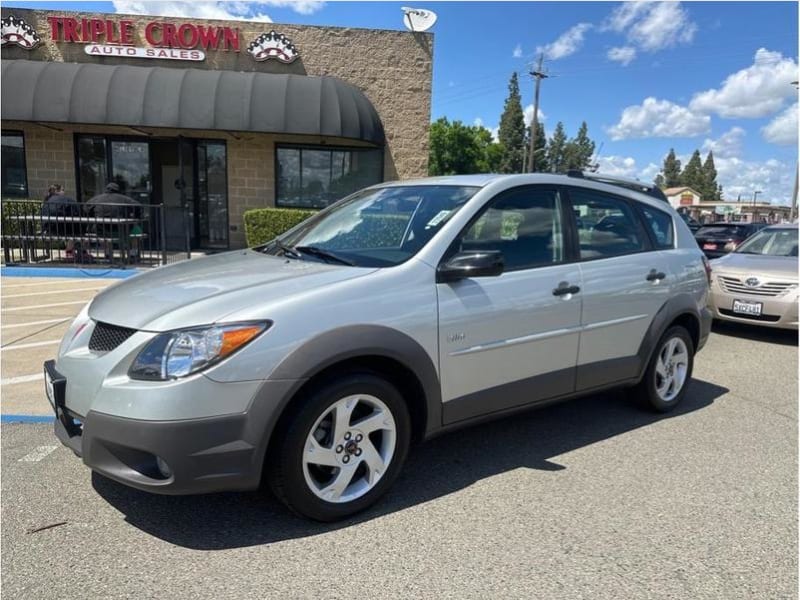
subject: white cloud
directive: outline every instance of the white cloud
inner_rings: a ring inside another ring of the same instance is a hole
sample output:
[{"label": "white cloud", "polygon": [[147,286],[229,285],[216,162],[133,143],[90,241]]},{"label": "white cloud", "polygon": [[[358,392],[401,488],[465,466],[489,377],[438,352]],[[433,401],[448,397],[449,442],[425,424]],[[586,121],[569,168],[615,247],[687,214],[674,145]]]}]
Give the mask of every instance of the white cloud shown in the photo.
[{"label": "white cloud", "polygon": [[763,138],[770,143],[782,145],[796,145],[798,142],[798,113],[799,107],[796,102],[794,105],[790,105],[785,111],[777,116],[767,125],[761,129]]},{"label": "white cloud", "polygon": [[697,26],[690,18],[688,13],[679,2],[649,2],[641,1],[625,2],[615,9],[605,23],[603,29],[626,34],[628,42],[645,51],[653,52],[680,44],[691,43],[697,30]]},{"label": "white cloud", "polygon": [[476,117],[473,122],[473,125],[478,127],[482,127],[484,125],[483,121],[480,117]]},{"label": "white cloud", "polygon": [[624,46],[622,47],[614,47],[608,50],[607,54],[607,58],[612,61],[618,62],[625,66],[626,66],[635,59],[637,52],[635,48],[631,46]]},{"label": "white cloud", "polygon": [[490,128],[491,136],[492,134],[492,139],[495,143],[499,141],[499,126],[492,128]]},{"label": "white cloud", "polygon": [[272,22],[271,17],[264,13],[250,11],[257,6],[241,2],[208,2],[156,1],[114,0],[113,5],[117,13],[205,19],[220,20],[249,20],[263,22]]},{"label": "white cloud", "polygon": [[637,138],[668,137],[692,137],[708,133],[710,129],[710,119],[708,115],[697,114],[688,108],[678,105],[666,100],[659,100],[653,97],[648,97],[639,105],[628,106],[623,110],[619,123],[607,129],[613,140]]},{"label": "white cloud", "polygon": [[598,172],[605,175],[632,178],[637,176],[636,160],[632,157],[612,156],[599,156],[597,160],[598,168]]},{"label": "white cloud", "polygon": [[[525,126],[530,128],[533,112],[533,104],[528,104],[524,109],[523,113]],[[542,111],[540,107],[538,110],[538,122],[543,123],[547,119],[546,115]]]},{"label": "white cloud", "polygon": [[702,151],[705,153],[713,151],[715,158],[729,158],[741,155],[743,147],[743,140],[746,134],[744,129],[738,126],[732,128],[715,140],[708,138],[703,142]]},{"label": "white cloud", "polygon": [[272,22],[272,18],[262,10],[267,7],[283,7],[290,8],[296,12],[304,15],[311,14],[321,9],[325,3],[317,0],[267,0],[260,2],[197,1],[193,2],[174,1],[128,0],[114,0],[113,5],[116,13],[153,15],[175,17],[226,20],[240,20],[266,22]]},{"label": "white cloud", "polygon": [[776,204],[789,204],[794,181],[794,166],[774,159],[763,161],[747,161],[737,157],[719,158],[715,157],[715,165],[717,172],[717,182],[723,186],[723,195],[726,200],[736,200],[739,195],[744,199],[752,199],[753,191],[760,190],[759,200],[767,201]]},{"label": "white cloud", "polygon": [[555,60],[569,56],[573,54],[579,50],[583,44],[585,33],[593,26],[589,23],[579,23],[569,29],[553,42],[544,46],[537,47],[536,53],[543,53],[546,59]]},{"label": "white cloud", "polygon": [[773,114],[782,108],[786,99],[796,95],[796,90],[790,83],[798,79],[798,65],[796,61],[777,52],[772,52],[761,47],[755,54],[753,65],[729,75],[718,89],[711,89],[695,94],[690,103],[692,110],[708,113],[716,113],[725,118],[758,118]]},{"label": "white cloud", "polygon": [[662,171],[662,167],[660,165],[651,162],[639,172],[639,180],[647,182],[654,182],[656,175]]},{"label": "white cloud", "polygon": [[522,48],[520,44],[517,44],[514,49],[511,55],[515,58],[521,58],[523,54]]}]

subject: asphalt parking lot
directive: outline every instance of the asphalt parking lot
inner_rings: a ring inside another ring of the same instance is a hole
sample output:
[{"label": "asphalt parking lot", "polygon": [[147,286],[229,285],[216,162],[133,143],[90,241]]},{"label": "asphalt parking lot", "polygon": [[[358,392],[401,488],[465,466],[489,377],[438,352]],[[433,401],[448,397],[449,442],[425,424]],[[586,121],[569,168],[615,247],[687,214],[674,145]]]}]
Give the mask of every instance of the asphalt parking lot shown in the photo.
[{"label": "asphalt parking lot", "polygon": [[[691,392],[677,412],[663,416],[641,411],[623,392],[590,397],[446,435],[413,449],[404,473],[387,498],[366,513],[332,526],[297,519],[264,492],[191,497],[161,497],[135,491],[90,473],[71,452],[57,444],[50,424],[2,424],[2,589],[4,598],[418,598],[797,598],[797,516],[798,349],[796,333],[717,325],[706,348],[697,357]],[[2,414],[46,414],[49,410],[38,376],[42,361],[52,356],[71,316],[109,280],[2,280]]]}]

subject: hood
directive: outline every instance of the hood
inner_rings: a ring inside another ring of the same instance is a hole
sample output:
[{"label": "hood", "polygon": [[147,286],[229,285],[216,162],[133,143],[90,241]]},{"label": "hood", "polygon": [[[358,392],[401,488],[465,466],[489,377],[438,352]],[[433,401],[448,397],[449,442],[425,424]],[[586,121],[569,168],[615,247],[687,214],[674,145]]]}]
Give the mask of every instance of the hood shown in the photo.
[{"label": "hood", "polygon": [[134,329],[159,331],[212,323],[224,320],[225,316],[242,309],[268,304],[272,300],[286,300],[289,296],[368,274],[375,270],[276,257],[248,250],[223,253],[186,261],[160,268],[125,280],[108,288],[96,296],[89,307],[89,316],[94,320]]},{"label": "hood", "polygon": [[798,281],[798,257],[784,257],[737,253],[730,253],[724,257],[711,261],[712,272],[745,276],[755,276],[783,281]]}]

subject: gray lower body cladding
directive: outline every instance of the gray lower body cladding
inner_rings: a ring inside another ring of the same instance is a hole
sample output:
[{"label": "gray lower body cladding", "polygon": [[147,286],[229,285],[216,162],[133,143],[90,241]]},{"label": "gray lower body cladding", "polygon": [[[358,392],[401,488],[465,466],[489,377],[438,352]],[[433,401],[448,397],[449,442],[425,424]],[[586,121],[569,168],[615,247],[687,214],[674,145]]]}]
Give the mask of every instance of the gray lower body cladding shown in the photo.
[{"label": "gray lower body cladding", "polygon": [[[82,427],[73,427],[69,415],[55,421],[55,434],[64,445],[71,449],[94,471],[128,486],[154,493],[175,495],[256,489],[260,483],[268,439],[283,406],[298,382],[265,382],[264,390],[246,413],[185,420],[153,421],[121,417],[90,411],[81,419]],[[170,469],[167,475],[158,466],[158,458]]]}]

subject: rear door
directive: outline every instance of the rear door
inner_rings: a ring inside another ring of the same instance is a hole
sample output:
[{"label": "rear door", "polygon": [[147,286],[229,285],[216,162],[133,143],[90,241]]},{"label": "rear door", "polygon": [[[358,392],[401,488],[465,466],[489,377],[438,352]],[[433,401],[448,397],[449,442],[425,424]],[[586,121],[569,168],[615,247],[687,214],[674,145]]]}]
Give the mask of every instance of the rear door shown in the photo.
[{"label": "rear door", "polygon": [[[656,313],[669,297],[672,279],[666,254],[656,247],[635,202],[623,197],[586,188],[571,187],[568,191],[579,250],[582,276],[582,292],[581,336],[577,363],[576,390],[586,390],[635,377],[639,372],[641,361],[637,354],[643,339]],[[668,236],[674,236],[670,218]]]},{"label": "rear door", "polygon": [[461,250],[500,250],[504,255],[505,269],[501,276],[471,278],[437,285],[439,313],[439,344],[444,423],[449,423],[574,392],[581,312],[581,294],[553,294],[560,286],[581,286],[579,266],[571,258],[566,243],[564,224],[569,215],[561,194],[555,187],[525,186],[503,192],[492,200],[455,242],[443,260]]}]

